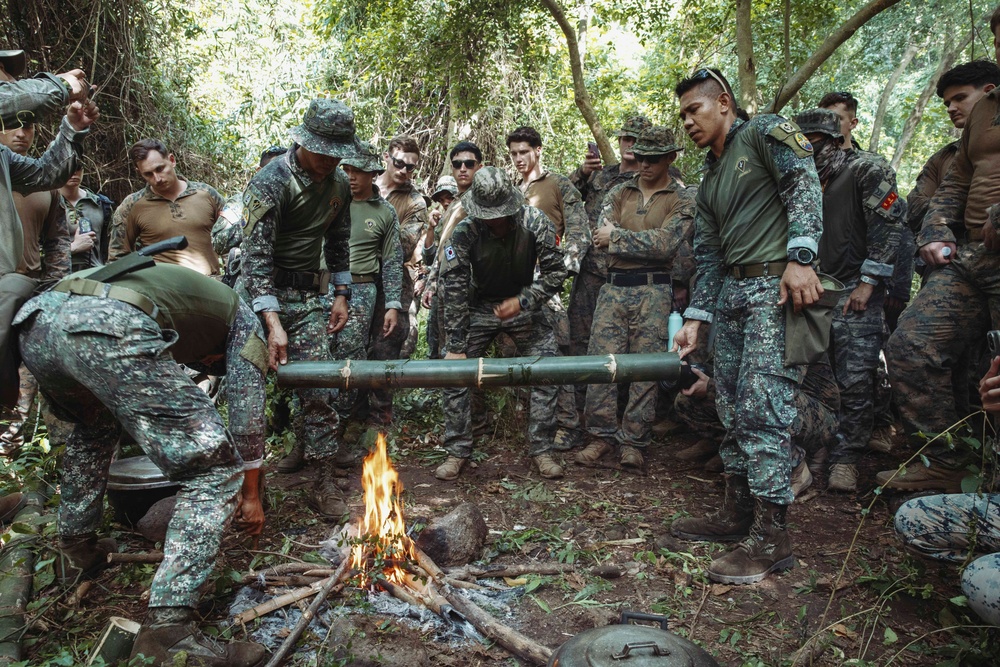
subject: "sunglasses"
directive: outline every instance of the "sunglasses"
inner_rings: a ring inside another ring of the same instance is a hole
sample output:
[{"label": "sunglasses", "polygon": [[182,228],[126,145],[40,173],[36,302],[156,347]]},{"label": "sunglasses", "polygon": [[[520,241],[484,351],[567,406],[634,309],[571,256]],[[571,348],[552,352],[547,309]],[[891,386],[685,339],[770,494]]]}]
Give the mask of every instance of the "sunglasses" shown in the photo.
[{"label": "sunglasses", "polygon": [[664,155],[637,155],[635,158],[637,162],[644,162],[653,165],[657,164],[663,159]]},{"label": "sunglasses", "polygon": [[731,95],[731,89],[718,75],[711,70],[706,68],[703,68],[696,71],[691,77],[696,80],[714,79],[722,87],[724,92]]},{"label": "sunglasses", "polygon": [[404,169],[408,172],[414,172],[417,168],[417,164],[409,163],[389,155],[389,158],[396,169]]},{"label": "sunglasses", "polygon": [[470,169],[474,168],[478,164],[478,160],[474,159],[467,159],[463,160],[455,159],[451,161],[452,167],[457,170],[463,167]]}]

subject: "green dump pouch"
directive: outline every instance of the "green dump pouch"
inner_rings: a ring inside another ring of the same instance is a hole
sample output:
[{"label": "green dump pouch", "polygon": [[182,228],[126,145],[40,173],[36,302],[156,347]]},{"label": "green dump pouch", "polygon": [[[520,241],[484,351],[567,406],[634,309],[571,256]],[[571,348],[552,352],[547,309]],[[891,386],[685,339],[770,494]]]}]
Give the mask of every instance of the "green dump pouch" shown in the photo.
[{"label": "green dump pouch", "polygon": [[824,292],[818,302],[804,309],[799,313],[795,313],[791,299],[785,304],[785,346],[784,363],[785,367],[814,363],[828,354],[834,314],[833,310],[846,290],[844,284],[829,275],[818,273]]},{"label": "green dump pouch", "polygon": [[21,360],[18,347],[17,332],[12,323],[17,312],[26,301],[31,298],[39,282],[17,273],[10,273],[0,277],[0,404],[9,408],[14,408],[18,400],[20,384],[18,371]]}]

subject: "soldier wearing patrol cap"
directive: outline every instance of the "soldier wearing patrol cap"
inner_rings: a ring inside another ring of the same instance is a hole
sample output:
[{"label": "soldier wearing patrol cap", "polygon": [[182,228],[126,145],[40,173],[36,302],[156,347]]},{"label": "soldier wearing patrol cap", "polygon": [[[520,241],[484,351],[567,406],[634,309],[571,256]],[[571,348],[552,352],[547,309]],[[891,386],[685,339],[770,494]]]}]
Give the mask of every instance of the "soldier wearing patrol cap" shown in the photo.
[{"label": "soldier wearing patrol cap", "polygon": [[[607,258],[607,280],[599,292],[587,354],[653,353],[665,350],[669,343],[663,340],[672,300],[671,269],[678,249],[693,238],[696,191],[683,187],[669,175],[669,170],[680,149],[671,130],[662,126],[653,126],[642,131],[632,150],[640,166],[638,175],[614,188],[605,199],[599,227],[594,234],[594,246],[604,252]],[[618,419],[618,384],[592,385],[587,388],[586,401],[587,432],[592,442],[574,458],[580,464],[594,464],[614,447],[618,448],[620,464],[630,468],[640,468],[644,462],[643,452],[651,439],[651,426],[655,415],[656,387],[654,382],[632,382],[629,389],[629,398],[619,426]]]},{"label": "soldier wearing patrol cap", "polygon": [[[351,284],[349,245],[351,229],[350,190],[347,175],[337,168],[341,160],[359,155],[353,111],[340,101],[319,98],[311,102],[302,124],[290,131],[294,142],[287,153],[262,168],[251,180],[244,194],[243,274],[236,288],[244,290],[255,312],[261,313],[266,327],[270,366],[273,370],[288,360],[332,360],[328,336],[342,330],[347,323]],[[335,390],[319,388],[294,390],[292,401],[292,425],[297,442],[305,444],[305,457],[319,467],[319,476],[309,502],[321,515],[339,519],[348,509],[334,480],[334,458],[338,449],[338,419]],[[320,270],[321,253],[329,270]]]},{"label": "soldier wearing patrol cap", "polygon": [[830,469],[828,485],[831,490],[853,493],[857,488],[857,463],[871,438],[874,420],[874,377],[883,340],[884,310],[888,281],[892,278],[906,207],[897,192],[895,174],[883,161],[870,158],[863,152],[842,150],[841,120],[834,111],[817,108],[799,114],[794,119],[815,149],[813,155],[823,192],[823,234],[818,253],[821,269],[844,284],[847,289],[834,309],[831,356],[841,396],[837,441],[829,455]]},{"label": "soldier wearing patrol cap", "polygon": [[[540,308],[545,301],[558,293],[567,275],[564,254],[557,244],[554,224],[539,210],[525,204],[524,197],[504,171],[495,167],[484,167],[475,174],[470,188],[460,198],[467,217],[459,223],[443,249],[439,281],[442,297],[446,360],[481,356],[500,332],[512,337],[520,354],[526,356],[555,356],[556,348],[552,329]],[[470,388],[450,388],[444,390],[445,435],[444,447],[450,455],[435,473],[438,480],[456,480],[473,451]],[[562,467],[551,457],[556,388],[548,384],[531,387],[528,429],[529,454],[543,477],[551,479],[563,476]]]},{"label": "soldier wearing patrol cap", "polygon": [[727,473],[724,506],[714,513],[675,521],[671,530],[682,538],[709,541],[741,540],[736,548],[714,560],[706,572],[714,582],[750,584],[794,564],[785,511],[794,498],[791,488],[791,431],[796,418],[795,396],[806,373],[803,365],[785,366],[786,345],[800,341],[786,341],[786,302],[797,312],[818,301],[824,290],[813,267],[822,230],[822,194],[809,142],[794,124],[777,115],[760,114],[747,121],[741,117],[731,88],[717,69],[699,70],[676,86],[685,130],[697,146],[711,149],[706,157],[705,177],[698,191],[694,251],[699,279],[682,328],[673,340],[683,357],[696,349],[702,322],[712,322],[715,329],[715,363],[719,414],[727,434],[719,450]]}]

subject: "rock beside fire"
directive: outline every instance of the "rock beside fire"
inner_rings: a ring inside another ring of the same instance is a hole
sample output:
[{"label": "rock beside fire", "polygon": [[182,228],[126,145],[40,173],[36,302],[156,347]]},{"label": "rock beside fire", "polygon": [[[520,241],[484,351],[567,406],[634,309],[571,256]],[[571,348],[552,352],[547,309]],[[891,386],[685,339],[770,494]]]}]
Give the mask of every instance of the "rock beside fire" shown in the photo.
[{"label": "rock beside fire", "polygon": [[467,564],[480,556],[488,534],[486,523],[478,507],[471,503],[463,503],[444,516],[434,520],[422,531],[415,544],[440,566],[454,566]]},{"label": "rock beside fire", "polygon": [[154,503],[136,526],[137,531],[148,540],[155,543],[165,541],[167,527],[174,512],[176,501],[176,496],[170,496]]}]

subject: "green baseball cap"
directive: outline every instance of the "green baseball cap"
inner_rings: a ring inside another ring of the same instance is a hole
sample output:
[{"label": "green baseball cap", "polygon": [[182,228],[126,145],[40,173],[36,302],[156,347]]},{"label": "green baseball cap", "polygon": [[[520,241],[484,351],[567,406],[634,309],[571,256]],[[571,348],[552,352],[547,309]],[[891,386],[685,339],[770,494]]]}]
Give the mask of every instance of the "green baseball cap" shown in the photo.
[{"label": "green baseball cap", "polygon": [[801,113],[795,116],[793,120],[803,134],[812,133],[821,133],[837,139],[842,139],[841,126],[840,117],[833,111],[821,108],[814,108]]},{"label": "green baseball cap", "polygon": [[26,55],[24,50],[0,50],[0,62],[8,74],[15,78],[21,75],[26,70]]},{"label": "green baseball cap", "polygon": [[345,104],[337,100],[321,98],[312,101],[304,116],[303,123],[291,130],[290,135],[294,141],[307,150],[311,152],[338,158],[350,158],[358,155],[360,150],[355,136],[356,132],[353,111]]},{"label": "green baseball cap", "polygon": [[618,137],[637,137],[646,129],[652,126],[651,121],[646,117],[642,115],[636,115],[627,118],[620,129],[614,135]]},{"label": "green baseball cap", "polygon": [[468,190],[460,198],[464,210],[469,216],[481,219],[494,219],[512,215],[521,210],[525,203],[524,197],[520,190],[514,186],[508,174],[503,170],[494,166],[486,166],[477,171]]},{"label": "green baseball cap", "polygon": [[385,171],[384,161],[379,157],[368,142],[358,142],[359,149],[359,153],[354,156],[342,159],[341,166],[348,165],[367,173],[381,173]]},{"label": "green baseball cap", "polygon": [[664,126],[652,126],[643,130],[631,151],[636,155],[643,155],[647,156],[656,155],[663,155],[682,150],[677,143],[673,133],[670,129]]}]

